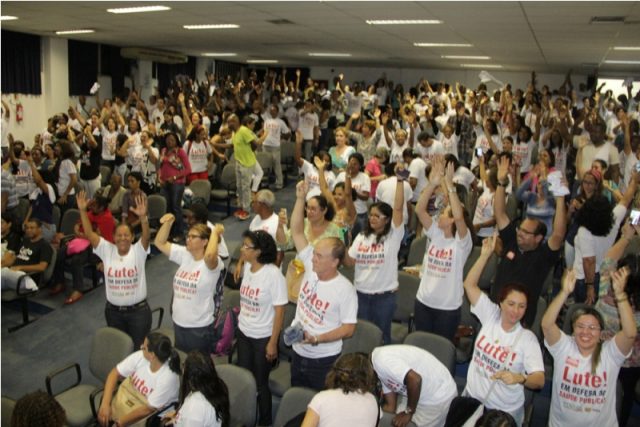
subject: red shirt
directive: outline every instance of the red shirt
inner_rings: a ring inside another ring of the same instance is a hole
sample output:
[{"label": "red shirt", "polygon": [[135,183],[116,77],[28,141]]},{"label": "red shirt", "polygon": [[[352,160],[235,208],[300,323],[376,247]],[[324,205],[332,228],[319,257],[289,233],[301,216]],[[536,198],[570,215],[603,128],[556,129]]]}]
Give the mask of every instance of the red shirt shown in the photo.
[{"label": "red shirt", "polygon": [[[106,240],[114,244],[114,234],[116,226],[116,223],[109,209],[105,209],[101,214],[95,214],[91,211],[87,212],[90,221],[94,230],[99,230],[99,234]],[[84,232],[83,228],[80,222],[80,231]]]}]

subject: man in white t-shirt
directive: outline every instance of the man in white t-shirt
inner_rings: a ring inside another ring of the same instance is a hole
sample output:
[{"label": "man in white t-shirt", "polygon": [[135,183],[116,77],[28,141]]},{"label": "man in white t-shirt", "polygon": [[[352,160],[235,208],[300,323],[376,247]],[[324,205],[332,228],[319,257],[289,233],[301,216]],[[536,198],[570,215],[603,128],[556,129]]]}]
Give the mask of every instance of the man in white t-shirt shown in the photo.
[{"label": "man in white t-shirt", "polygon": [[296,188],[296,201],[291,217],[292,236],[299,258],[303,262],[305,270],[299,293],[295,317],[291,325],[300,325],[304,332],[302,341],[293,344],[294,353],[291,368],[291,385],[311,388],[319,390],[323,389],[326,375],[341,352],[343,338],[351,337],[355,331],[357,320],[357,299],[355,287],[337,270],[347,252],[344,244],[339,238],[322,238],[312,248],[304,234],[304,211],[307,186],[304,182],[299,182]]},{"label": "man in white t-shirt", "polygon": [[[619,166],[620,162],[618,151],[614,145],[605,140],[606,123],[599,121],[588,126],[588,138],[592,142],[584,144],[586,135],[574,136],[574,147],[581,150],[582,163],[575,169],[585,171],[590,169],[594,159],[600,159],[605,161],[609,167],[608,171],[613,182],[618,182],[620,170]],[[579,180],[583,177],[577,177]]]},{"label": "man in white t-shirt", "polygon": [[374,369],[381,383],[384,397],[383,411],[396,414],[393,420],[393,425],[405,425],[411,421],[418,426],[439,426],[444,424],[451,401],[457,396],[457,389],[454,379],[446,366],[430,353],[420,348],[409,345],[389,345],[375,348],[371,356]]},{"label": "man in white t-shirt", "polygon": [[417,203],[417,202],[422,191],[427,185],[428,181],[426,173],[427,165],[422,158],[418,157],[411,148],[403,150],[403,158],[405,163],[409,165],[408,168],[410,173],[409,178],[409,183],[413,191],[412,198],[409,200],[413,203]]},{"label": "man in white t-shirt", "polygon": [[[394,205],[394,201],[397,184],[398,179],[394,175],[395,163],[391,163],[385,167],[385,172],[389,177],[379,182],[376,190],[375,201],[387,203],[390,207]],[[403,184],[404,192],[404,200],[406,201],[403,207],[403,225],[407,225],[413,208],[410,201],[413,195],[413,191],[410,184],[404,180]]]},{"label": "man in white t-shirt", "polygon": [[428,164],[430,164],[433,157],[437,155],[444,155],[445,153],[444,147],[441,142],[431,137],[429,133],[425,131],[418,133],[417,140],[418,144],[414,148],[415,152]]},{"label": "man in white t-shirt", "polygon": [[165,102],[163,97],[159,97],[156,102],[156,107],[153,111],[150,118],[151,123],[152,123],[159,129],[162,124],[164,120],[165,106]]},{"label": "man in white t-shirt", "polygon": [[280,142],[282,137],[287,137],[290,135],[290,131],[285,123],[279,116],[279,107],[273,103],[269,108],[268,116],[264,123],[263,131],[269,133],[262,145],[263,151],[270,155],[276,177],[276,181],[275,185],[277,191],[283,188],[283,178],[281,162]]},{"label": "man in white t-shirt", "polygon": [[299,112],[298,125],[298,130],[302,133],[304,144],[304,157],[311,162],[312,158],[313,152],[319,141],[320,132],[318,115],[315,111],[314,101],[311,99],[307,99],[304,104],[304,108]]}]

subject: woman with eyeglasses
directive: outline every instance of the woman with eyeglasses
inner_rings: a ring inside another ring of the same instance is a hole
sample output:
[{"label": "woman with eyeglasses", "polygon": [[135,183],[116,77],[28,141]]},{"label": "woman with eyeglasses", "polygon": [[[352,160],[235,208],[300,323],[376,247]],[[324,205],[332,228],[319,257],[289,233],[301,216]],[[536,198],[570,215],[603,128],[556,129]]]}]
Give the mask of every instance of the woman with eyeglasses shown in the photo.
[{"label": "woman with eyeglasses", "polygon": [[604,321],[601,314],[595,309],[591,307],[576,310],[571,319],[574,335],[568,336],[557,326],[556,320],[569,295],[575,290],[576,278],[574,270],[569,270],[564,277],[561,291],[549,306],[542,320],[541,324],[545,339],[545,345],[554,359],[553,393],[550,410],[549,423],[551,427],[561,426],[565,427],[590,425],[605,426],[617,426],[616,405],[616,388],[618,373],[626,358],[630,356],[637,333],[637,329],[632,308],[625,290],[630,270],[625,267],[611,273],[611,283],[620,318],[621,330],[611,339],[603,341],[602,336]]},{"label": "woman with eyeglasses", "polygon": [[219,279],[224,266],[218,254],[219,237],[223,232],[223,227],[219,224],[212,230],[205,224],[197,224],[189,228],[185,246],[167,242],[175,218],[173,214],[167,213],[160,220],[161,225],[154,242],[157,248],[168,257],[170,261],[180,265],[173,279],[172,317],[174,326],[176,347],[186,353],[196,349],[210,354],[214,350],[215,340],[213,324],[220,307],[223,289],[223,281]]},{"label": "woman with eyeglasses", "polygon": [[[180,357],[171,343],[169,338],[159,332],[151,332],[145,339],[139,350],[133,353],[118,364],[109,374],[105,383],[104,392],[98,415],[98,421],[101,426],[111,426],[122,427],[131,425],[166,407],[173,402],[177,402],[180,384]],[[132,410],[129,403],[135,403]],[[120,393],[124,393],[121,399]]]},{"label": "woman with eyeglasses", "polygon": [[277,248],[274,240],[270,234],[263,230],[251,231],[247,230],[243,234],[243,244],[241,248],[241,256],[244,261],[244,269],[240,293],[240,311],[238,322],[237,342],[238,346],[238,365],[251,371],[255,377],[257,386],[259,416],[258,425],[266,426],[271,424],[272,417],[271,408],[271,393],[269,387],[269,375],[272,364],[278,357],[278,341],[284,318],[284,308],[288,301],[285,279],[279,267],[275,265],[277,254]]},{"label": "woman with eyeglasses", "polygon": [[464,289],[471,305],[471,312],[478,317],[482,326],[476,339],[467,377],[467,382],[463,395],[477,399],[488,409],[498,409],[510,413],[520,426],[524,420],[524,388],[533,389],[541,389],[544,385],[544,366],[541,349],[537,338],[534,333],[523,327],[521,323],[529,303],[529,290],[521,283],[507,283],[502,287],[495,303],[479,288],[478,283],[485,267],[495,248],[497,233],[483,241],[481,253],[464,281]]}]

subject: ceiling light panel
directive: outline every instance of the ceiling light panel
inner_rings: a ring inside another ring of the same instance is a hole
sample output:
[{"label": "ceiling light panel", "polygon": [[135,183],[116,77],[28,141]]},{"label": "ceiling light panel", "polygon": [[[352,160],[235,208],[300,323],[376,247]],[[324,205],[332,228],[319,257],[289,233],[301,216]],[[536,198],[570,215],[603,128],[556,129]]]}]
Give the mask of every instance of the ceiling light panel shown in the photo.
[{"label": "ceiling light panel", "polygon": [[366,20],[365,22],[370,25],[415,25],[442,24],[442,21],[438,20]]},{"label": "ceiling light panel", "polygon": [[608,64],[627,65],[640,65],[640,61],[634,60],[605,60],[604,63]]},{"label": "ceiling light panel", "polygon": [[88,29],[76,29],[74,30],[66,30],[56,31],[57,36],[58,35],[64,35],[81,34],[94,33],[95,31],[96,30]]},{"label": "ceiling light panel", "polygon": [[184,25],[183,28],[190,30],[196,30],[217,29],[232,29],[239,28],[239,25],[235,24],[198,24],[194,25]]},{"label": "ceiling light panel", "polygon": [[171,10],[171,7],[156,5],[152,6],[129,7],[123,8],[117,8],[107,9],[108,13],[121,14],[135,13],[154,12]]},{"label": "ceiling light panel", "polygon": [[349,53],[308,53],[308,56],[317,57],[350,57],[353,56]]},{"label": "ceiling light panel", "polygon": [[256,59],[252,60],[247,60],[246,62],[250,64],[271,64],[278,63],[278,60],[266,59]]},{"label": "ceiling light panel", "polygon": [[616,46],[618,47],[613,47],[613,50],[624,51],[640,51],[640,46],[631,46],[627,47],[621,46]]},{"label": "ceiling light panel", "polygon": [[441,55],[441,58],[448,59],[457,59],[478,60],[488,60],[492,58],[488,56],[477,56],[457,55]]},{"label": "ceiling light panel", "polygon": [[16,20],[19,18],[15,16],[5,15],[7,16],[0,16],[0,21],[5,21]]},{"label": "ceiling light panel", "polygon": [[472,44],[462,43],[426,43],[416,42],[412,44],[417,47],[473,47],[473,45]]},{"label": "ceiling light panel", "polygon": [[203,53],[202,56],[209,57],[228,57],[237,56],[237,54],[235,53],[225,53],[221,52],[219,53]]},{"label": "ceiling light panel", "polygon": [[498,69],[503,68],[502,65],[494,64],[461,64],[462,67],[469,68],[487,68]]}]

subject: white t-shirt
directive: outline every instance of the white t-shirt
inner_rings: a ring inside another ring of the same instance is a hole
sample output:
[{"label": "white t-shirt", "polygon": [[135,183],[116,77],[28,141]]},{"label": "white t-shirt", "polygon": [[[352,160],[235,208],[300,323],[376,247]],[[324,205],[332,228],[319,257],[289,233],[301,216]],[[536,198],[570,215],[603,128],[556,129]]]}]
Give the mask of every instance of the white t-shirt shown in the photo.
[{"label": "white t-shirt", "polygon": [[411,345],[386,345],[373,350],[371,358],[373,366],[382,385],[383,394],[387,394],[392,392],[407,397],[407,389],[404,381],[408,372],[412,370],[422,377],[420,397],[417,405],[438,405],[450,402],[457,394],[456,384],[449,371],[437,358],[427,351]]},{"label": "white t-shirt", "polygon": [[[507,370],[517,373],[525,373],[544,372],[544,367],[540,345],[535,335],[530,330],[524,329],[519,323],[511,332],[504,331],[501,325],[501,314],[499,306],[490,301],[486,294],[482,293],[475,306],[471,306],[471,312],[479,318],[482,327],[474,344],[474,351],[468,372],[466,390],[472,397],[481,400],[485,399],[492,383],[496,383],[485,405],[491,409],[498,409],[511,413],[516,412],[524,405],[524,386],[520,384],[507,385],[500,381],[495,381],[490,378],[498,371]],[[512,348],[517,338],[516,348]]]},{"label": "white t-shirt", "polygon": [[268,233],[276,240],[276,234],[279,222],[279,218],[276,213],[272,213],[270,217],[264,220],[259,215],[255,215],[251,222],[249,226],[249,230],[254,231],[262,230]]},{"label": "white t-shirt", "polygon": [[426,170],[427,164],[420,158],[416,156],[409,165],[410,177],[417,179],[416,187],[413,190],[413,194],[412,201],[417,202],[423,190],[428,184],[428,180],[426,174]]},{"label": "white t-shirt", "polygon": [[255,273],[251,272],[251,263],[245,262],[242,283],[240,289],[240,303],[239,328],[247,337],[257,339],[271,337],[275,313],[274,306],[281,306],[287,304],[288,300],[286,281],[280,269],[273,264],[265,264]]},{"label": "white t-shirt", "polygon": [[435,155],[445,155],[444,145],[438,140],[432,139],[432,144],[427,147],[419,143],[414,146],[414,150],[417,154],[421,156],[424,161],[429,164]]},{"label": "white t-shirt", "polygon": [[345,394],[342,389],[332,389],[322,391],[315,395],[308,406],[311,409],[319,415],[319,420],[318,427],[341,427],[345,426],[354,427],[370,427],[376,425],[378,414],[378,405],[374,396],[370,392],[365,393],[351,392]]},{"label": "white t-shirt", "polygon": [[348,252],[349,256],[355,260],[354,284],[357,291],[367,294],[372,294],[396,290],[398,286],[398,260],[397,255],[399,251],[404,233],[404,226],[395,227],[392,222],[389,232],[380,242],[376,244],[376,237],[373,233],[367,237],[362,231],[355,239]]},{"label": "white t-shirt", "polygon": [[458,159],[458,145],[459,137],[453,132],[449,138],[444,137],[444,133],[440,132],[438,135],[439,139],[443,146],[445,154],[453,154]]},{"label": "white t-shirt", "polygon": [[[473,220],[474,225],[486,222],[493,218],[494,218],[493,203],[495,193],[492,193],[486,186],[483,192],[478,199]],[[480,237],[488,237],[492,235],[495,229],[495,225],[491,227],[483,227],[476,233]]]},{"label": "white t-shirt", "polygon": [[[358,194],[369,193],[371,189],[371,184],[370,177],[366,174],[360,171],[357,176],[351,179],[352,187]],[[362,214],[366,213],[368,209],[367,205],[367,201],[361,200],[360,198],[356,198],[354,202],[355,209],[357,214]],[[335,183],[345,182],[345,172],[341,172],[337,177]]]},{"label": "white t-shirt", "polygon": [[529,172],[531,168],[532,157],[533,151],[535,144],[532,139],[527,142],[514,142],[513,147],[513,151],[512,155],[516,163],[520,165],[520,169],[519,169],[521,173]]},{"label": "white t-shirt", "polygon": [[[490,145],[487,139],[482,132],[477,138],[474,146],[473,153],[473,158],[471,164],[471,170],[478,166],[478,158],[475,153],[477,148],[482,148],[484,156],[490,149]],[[498,150],[498,154],[503,150],[502,146],[502,142],[499,135],[492,135],[492,141],[496,146]]]},{"label": "white t-shirt", "polygon": [[605,341],[602,345],[600,359],[595,374],[591,372],[591,356],[586,357],[582,356],[573,337],[568,336],[560,330],[561,338],[552,347],[545,339],[545,345],[553,357],[554,361],[553,380],[553,392],[550,409],[549,422],[549,427],[618,426],[616,411],[616,387],[619,369],[631,352],[626,356],[621,353],[613,339]]},{"label": "white t-shirt", "polygon": [[222,427],[221,421],[217,417],[216,409],[210,404],[202,393],[196,391],[190,393],[185,399],[176,416],[174,424],[175,427]]},{"label": "white t-shirt", "polygon": [[625,206],[618,204],[613,208],[614,223],[608,235],[604,236],[595,236],[587,229],[583,225],[579,228],[574,241],[575,252],[575,256],[573,268],[576,274],[576,279],[580,280],[585,278],[583,261],[583,258],[595,257],[595,273],[599,272],[601,264],[607,252],[615,242],[615,238],[618,232],[620,225],[626,214],[627,210]]},{"label": "white t-shirt", "polygon": [[314,128],[319,126],[319,119],[317,113],[304,113],[302,110],[299,114],[298,127],[302,134],[304,140],[314,140]]},{"label": "white t-shirt", "polygon": [[[76,175],[77,173],[76,167],[70,159],[66,159],[61,162],[59,172],[59,178],[56,184],[57,189],[60,196],[62,196],[68,187],[71,180],[71,175]],[[75,188],[72,187],[68,195],[75,195]]]},{"label": "white t-shirt", "polygon": [[145,250],[140,240],[133,244],[126,255],[119,256],[117,246],[101,237],[98,246],[94,249],[94,253],[103,261],[104,265],[105,288],[107,301],[116,306],[127,306],[134,305],[146,299],[147,295],[147,289],[145,269],[145,264],[147,256],[150,252],[150,247]]},{"label": "white t-shirt", "polygon": [[[321,193],[319,182],[319,171],[308,161],[303,159],[303,164],[300,169],[301,173],[305,176],[305,180],[308,186],[308,191],[306,197],[307,202],[311,198],[317,195],[320,195]],[[325,179],[330,190],[333,191],[336,181],[335,174],[331,171],[325,171]]]},{"label": "white t-shirt", "polygon": [[[327,281],[321,281],[313,270],[312,260],[313,254],[313,247],[309,245],[299,253],[298,258],[304,263],[305,271],[298,298],[294,324],[302,324],[305,331],[316,336],[333,330],[345,324],[357,324],[357,297],[355,288],[346,278],[339,273],[335,278]],[[338,354],[342,351],[342,339],[331,342],[323,342],[315,346],[299,343],[293,344],[293,350],[302,357],[317,359]]]},{"label": "white t-shirt", "polygon": [[119,374],[124,377],[130,377],[133,385],[147,400],[149,406],[158,409],[162,408],[169,404],[178,400],[180,380],[178,375],[170,369],[168,363],[163,364],[161,368],[155,372],[151,372],[150,362],[144,358],[143,351],[139,350],[130,355],[117,365],[116,368]]},{"label": "white t-shirt", "polygon": [[115,154],[117,147],[117,140],[118,132],[116,131],[110,132],[103,124],[101,127],[102,145],[102,149],[101,158],[108,161],[115,160]]},{"label": "white t-shirt", "polygon": [[453,183],[463,185],[468,192],[472,186],[471,185],[476,179],[475,175],[469,169],[464,166],[459,166],[454,173],[453,179]]},{"label": "white t-shirt", "polygon": [[280,147],[281,136],[290,132],[289,129],[283,120],[279,118],[270,118],[264,121],[264,131],[269,133],[267,137],[262,144],[265,146],[276,147]]},{"label": "white t-shirt", "polygon": [[208,169],[208,158],[212,151],[211,146],[205,141],[198,143],[194,141],[187,141],[184,146],[185,153],[187,153],[192,173],[206,172]]},{"label": "white t-shirt", "polygon": [[429,307],[442,310],[453,310],[458,308],[462,305],[463,287],[463,271],[465,263],[473,247],[470,230],[462,239],[457,232],[454,238],[445,238],[444,234],[438,226],[437,221],[433,221],[429,229],[424,231],[429,240],[423,263],[423,273],[417,295],[417,300]]},{"label": "white t-shirt", "polygon": [[[381,181],[380,181],[377,187],[375,197],[377,201],[387,203],[393,208],[397,184],[397,177],[390,177]],[[413,196],[413,191],[409,183],[405,181],[403,184],[404,193],[403,214],[403,222],[406,226],[409,220],[409,216],[407,206],[407,202],[409,202]]]},{"label": "white t-shirt", "polygon": [[18,159],[18,164],[16,173],[13,175],[15,182],[15,186],[16,192],[18,197],[28,196],[35,187],[32,174],[31,168],[28,162],[22,159]]},{"label": "white t-shirt", "polygon": [[213,323],[215,310],[214,301],[214,294],[219,276],[224,266],[222,260],[218,257],[218,264],[214,270],[210,270],[206,265],[203,258],[197,262],[184,246],[172,244],[170,252],[169,260],[179,265],[173,280],[173,290],[174,294],[172,307],[173,311],[172,317],[174,322],[182,327],[189,328],[205,327]]}]

